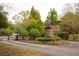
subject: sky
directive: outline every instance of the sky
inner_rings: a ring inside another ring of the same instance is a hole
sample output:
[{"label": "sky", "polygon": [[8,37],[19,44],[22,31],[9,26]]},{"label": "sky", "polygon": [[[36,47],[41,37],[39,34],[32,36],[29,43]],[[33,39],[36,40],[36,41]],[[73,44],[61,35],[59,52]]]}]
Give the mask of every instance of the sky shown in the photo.
[{"label": "sky", "polygon": [[50,9],[51,8],[55,8],[59,16],[60,15],[61,15],[63,7],[66,3],[79,3],[79,0],[0,0],[0,3],[3,3],[9,6],[11,8],[9,9],[5,9],[8,11],[9,15],[9,20],[12,20],[12,17],[16,14],[24,10],[26,10],[26,11],[31,9],[32,5],[33,7],[34,5],[35,9],[39,10],[41,17],[42,21],[45,21],[47,16]]}]

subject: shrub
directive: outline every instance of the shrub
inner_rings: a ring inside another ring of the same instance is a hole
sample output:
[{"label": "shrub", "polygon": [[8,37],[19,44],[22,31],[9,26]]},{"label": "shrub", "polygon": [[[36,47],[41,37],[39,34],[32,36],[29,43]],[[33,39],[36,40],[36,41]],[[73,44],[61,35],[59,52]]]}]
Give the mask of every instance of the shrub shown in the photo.
[{"label": "shrub", "polygon": [[42,42],[46,41],[50,41],[51,39],[52,38],[44,37],[40,37],[36,39],[39,41],[44,41]]},{"label": "shrub", "polygon": [[54,35],[56,35],[60,37],[65,40],[68,40],[69,36],[69,33],[67,32],[54,32]]},{"label": "shrub", "polygon": [[39,37],[41,34],[39,30],[37,29],[31,29],[30,31],[30,35],[34,37]]},{"label": "shrub", "polygon": [[27,30],[23,29],[21,30],[20,31],[20,35],[24,37],[29,35],[29,32]]},{"label": "shrub", "polygon": [[8,28],[6,30],[5,29],[6,35],[10,36],[12,34],[12,30],[9,28]]},{"label": "shrub", "polygon": [[52,37],[40,37],[36,39],[39,41],[44,41],[42,42],[49,41],[57,41],[62,39],[60,37],[56,37],[54,36]]},{"label": "shrub", "polygon": [[57,40],[55,41],[61,40],[61,37],[55,36],[54,37],[53,35],[52,40]]},{"label": "shrub", "polygon": [[5,34],[5,30],[4,29],[0,29],[0,36],[1,36]]},{"label": "shrub", "polygon": [[6,29],[0,29],[0,36],[9,35],[13,34],[12,33],[12,30],[8,28]]}]

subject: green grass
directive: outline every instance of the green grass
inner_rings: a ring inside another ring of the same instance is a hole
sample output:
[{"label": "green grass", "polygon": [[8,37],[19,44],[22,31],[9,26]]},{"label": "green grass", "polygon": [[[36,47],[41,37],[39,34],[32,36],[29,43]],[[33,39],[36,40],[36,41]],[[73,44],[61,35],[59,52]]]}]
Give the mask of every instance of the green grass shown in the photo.
[{"label": "green grass", "polygon": [[0,42],[0,56],[43,56],[47,55],[47,54],[40,52],[38,52],[34,50],[24,49],[18,48],[14,46],[4,44]]}]

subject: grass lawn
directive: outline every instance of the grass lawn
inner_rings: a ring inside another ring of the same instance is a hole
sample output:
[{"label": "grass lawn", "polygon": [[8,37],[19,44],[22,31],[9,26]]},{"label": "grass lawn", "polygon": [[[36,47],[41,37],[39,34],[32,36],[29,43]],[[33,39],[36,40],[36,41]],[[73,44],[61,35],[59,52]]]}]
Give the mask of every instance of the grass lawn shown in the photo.
[{"label": "grass lawn", "polygon": [[14,46],[8,45],[1,43],[0,44],[0,56],[46,56],[47,54],[40,52],[34,51],[36,50],[23,49],[18,48]]}]

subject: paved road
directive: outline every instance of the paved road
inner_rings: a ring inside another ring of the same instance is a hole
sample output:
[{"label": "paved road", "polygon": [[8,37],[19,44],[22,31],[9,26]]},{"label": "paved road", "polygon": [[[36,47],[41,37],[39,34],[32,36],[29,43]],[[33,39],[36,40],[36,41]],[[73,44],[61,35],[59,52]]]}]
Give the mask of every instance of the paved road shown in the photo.
[{"label": "paved road", "polygon": [[79,42],[70,42],[71,44],[64,46],[56,46],[42,45],[36,44],[26,43],[15,41],[9,40],[11,41],[6,40],[4,41],[0,41],[0,42],[4,42],[3,43],[15,46],[19,48],[29,49],[33,49],[37,51],[47,53],[48,55],[55,56],[79,56]]}]

